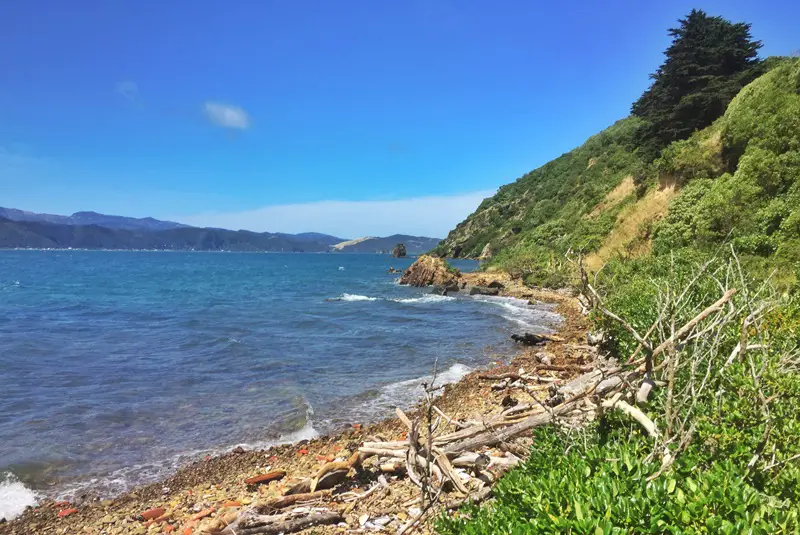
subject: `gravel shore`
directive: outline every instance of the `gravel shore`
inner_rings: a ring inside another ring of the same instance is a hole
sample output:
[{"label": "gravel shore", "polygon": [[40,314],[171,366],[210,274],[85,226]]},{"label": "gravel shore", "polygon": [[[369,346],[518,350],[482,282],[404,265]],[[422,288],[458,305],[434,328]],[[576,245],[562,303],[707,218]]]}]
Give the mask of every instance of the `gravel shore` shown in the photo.
[{"label": "gravel shore", "polygon": [[[164,481],[144,486],[112,499],[90,499],[77,503],[47,501],[27,510],[18,518],[0,525],[0,534],[105,534],[109,535],[177,533],[184,535],[211,533],[221,529],[247,507],[268,502],[283,495],[297,482],[314,474],[326,463],[349,458],[364,441],[404,440],[406,428],[398,419],[388,419],[375,424],[363,425],[357,422],[338,433],[289,445],[276,446],[260,451],[235,450],[225,454],[195,461]],[[461,276],[471,285],[487,286],[495,280],[503,285],[502,295],[556,304],[556,310],[564,319],[558,331],[558,341],[550,342],[544,347],[520,349],[513,357],[500,356],[483,370],[470,373],[460,381],[444,387],[435,405],[455,419],[481,419],[497,413],[507,392],[478,377],[489,369],[498,374],[535,366],[537,353],[548,352],[554,364],[583,364],[590,356],[574,349],[585,343],[587,323],[573,298],[561,293],[529,289],[502,273],[474,273]],[[419,489],[406,479],[397,478],[382,492],[348,503],[331,496],[321,502],[329,510],[339,512],[345,520],[337,524],[312,528],[317,533],[395,532],[398,524],[406,520],[413,511],[408,505],[419,493]],[[357,496],[372,487],[370,478],[360,472],[338,487]],[[271,482],[249,485],[244,480],[271,472],[285,472],[285,476]],[[570,376],[567,372],[553,375],[563,379]],[[421,526],[421,531],[426,532],[430,526]]]}]

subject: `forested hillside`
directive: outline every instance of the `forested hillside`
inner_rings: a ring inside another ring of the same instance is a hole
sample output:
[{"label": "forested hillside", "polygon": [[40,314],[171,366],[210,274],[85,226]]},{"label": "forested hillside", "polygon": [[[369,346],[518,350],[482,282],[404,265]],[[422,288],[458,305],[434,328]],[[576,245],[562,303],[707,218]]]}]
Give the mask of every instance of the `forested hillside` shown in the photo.
[{"label": "forested hillside", "polygon": [[751,265],[768,259],[789,277],[800,256],[800,232],[797,209],[800,189],[800,58],[771,58],[761,62],[756,55],[760,43],[751,39],[748,24],[735,24],[694,10],[671,34],[675,39],[662,66],[653,75],[653,86],[632,106],[632,115],[589,139],[580,147],[506,185],[455,228],[433,253],[446,256],[482,258],[527,278],[532,283],[556,286],[565,284],[571,275],[563,254],[570,250],[584,254],[590,267],[598,268],[613,257],[636,257],[649,253],[662,254],[686,247],[707,251],[730,240]]}]

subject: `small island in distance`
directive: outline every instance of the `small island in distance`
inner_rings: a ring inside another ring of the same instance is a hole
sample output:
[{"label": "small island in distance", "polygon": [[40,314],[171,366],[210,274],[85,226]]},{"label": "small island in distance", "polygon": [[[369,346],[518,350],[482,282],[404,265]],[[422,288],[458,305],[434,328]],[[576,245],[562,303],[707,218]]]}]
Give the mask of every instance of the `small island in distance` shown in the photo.
[{"label": "small island in distance", "polygon": [[149,218],[136,218],[87,212],[77,212],[69,216],[36,213],[17,209],[0,207],[0,249],[69,249],[150,250],[195,251],[357,253],[390,254],[398,243],[403,243],[408,254],[415,255],[423,253],[437,246],[441,239],[397,234],[385,237],[367,237],[348,239],[315,232],[294,234],[193,227],[179,223]]}]

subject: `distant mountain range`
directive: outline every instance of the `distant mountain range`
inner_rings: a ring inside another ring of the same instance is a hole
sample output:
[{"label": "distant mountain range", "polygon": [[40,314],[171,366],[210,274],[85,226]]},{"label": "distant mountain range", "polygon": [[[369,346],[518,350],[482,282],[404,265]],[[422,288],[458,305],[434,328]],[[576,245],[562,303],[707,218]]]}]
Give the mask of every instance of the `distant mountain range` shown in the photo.
[{"label": "distant mountain range", "polygon": [[144,250],[182,250],[278,252],[390,253],[396,244],[404,243],[409,255],[424,253],[436,246],[440,239],[402,235],[395,235],[383,238],[371,237],[349,240],[321,233],[311,232],[296,234],[276,233],[192,227],[178,223],[147,218],[134,218],[87,212],[78,212],[69,216],[42,214],[9,208],[0,208],[0,248],[54,248]]},{"label": "distant mountain range", "polygon": [[24,221],[71,225],[96,225],[112,229],[157,231],[189,227],[180,223],[157,220],[149,217],[145,218],[135,218],[101,214],[89,211],[85,212],[77,212],[69,216],[39,213],[0,207],[0,217],[19,222]]}]

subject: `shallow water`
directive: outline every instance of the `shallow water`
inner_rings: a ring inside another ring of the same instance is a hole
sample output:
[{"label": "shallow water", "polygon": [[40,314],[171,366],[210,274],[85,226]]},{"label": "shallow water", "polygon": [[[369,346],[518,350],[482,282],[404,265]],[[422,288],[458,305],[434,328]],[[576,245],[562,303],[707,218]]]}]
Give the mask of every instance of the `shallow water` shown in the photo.
[{"label": "shallow water", "polygon": [[[388,267],[406,268],[413,260],[374,255],[183,253],[74,251],[0,251],[0,517],[14,515],[37,496],[74,497],[89,488],[108,496],[159,478],[201,455],[224,451],[237,444],[253,447],[311,437],[352,422],[374,421],[390,414],[394,407],[410,405],[420,394],[421,384],[437,359],[442,381],[456,381],[473,367],[486,364],[488,351],[506,351],[510,332],[548,330],[559,318],[546,306],[529,307],[525,302],[506,298],[433,296],[425,290],[398,286]],[[473,262],[455,262],[463,270],[476,268]]]}]

